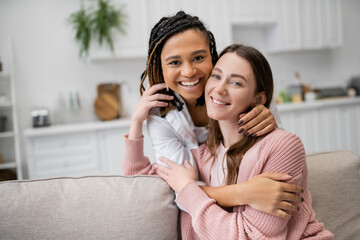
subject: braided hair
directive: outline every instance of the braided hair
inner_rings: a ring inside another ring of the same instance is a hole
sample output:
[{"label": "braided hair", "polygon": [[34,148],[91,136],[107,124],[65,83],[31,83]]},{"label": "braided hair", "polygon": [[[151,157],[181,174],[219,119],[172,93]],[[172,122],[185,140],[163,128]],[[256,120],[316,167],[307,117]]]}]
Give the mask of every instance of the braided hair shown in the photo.
[{"label": "braided hair", "polygon": [[[198,17],[187,14],[183,11],[179,11],[173,16],[161,18],[159,22],[157,22],[151,31],[149,43],[147,62],[147,66],[141,76],[140,92],[142,96],[145,89],[144,84],[146,77],[148,77],[150,86],[160,83],[165,83],[161,65],[161,52],[166,41],[175,34],[188,30],[193,29],[199,30],[205,37],[209,45],[213,67],[218,59],[218,55],[216,49],[216,45],[214,37],[212,33],[208,31],[202,22]],[[170,88],[169,91],[163,90],[159,91],[162,93],[174,96],[173,100],[170,102],[169,106],[160,109],[161,115],[165,116],[167,112],[175,108],[181,112],[183,103],[176,97],[173,91]],[[197,105],[205,105],[204,94],[197,100]]]}]

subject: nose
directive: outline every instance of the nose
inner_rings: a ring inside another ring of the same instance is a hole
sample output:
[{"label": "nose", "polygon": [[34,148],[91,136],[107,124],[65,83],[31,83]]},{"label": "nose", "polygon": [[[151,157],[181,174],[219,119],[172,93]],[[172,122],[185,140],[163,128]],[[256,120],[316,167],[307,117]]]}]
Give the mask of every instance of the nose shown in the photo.
[{"label": "nose", "polygon": [[220,81],[218,81],[216,87],[214,89],[215,92],[220,95],[226,95],[226,81],[222,80]]},{"label": "nose", "polygon": [[197,69],[190,63],[184,63],[183,67],[181,71],[182,76],[187,77],[192,77],[197,73]]}]

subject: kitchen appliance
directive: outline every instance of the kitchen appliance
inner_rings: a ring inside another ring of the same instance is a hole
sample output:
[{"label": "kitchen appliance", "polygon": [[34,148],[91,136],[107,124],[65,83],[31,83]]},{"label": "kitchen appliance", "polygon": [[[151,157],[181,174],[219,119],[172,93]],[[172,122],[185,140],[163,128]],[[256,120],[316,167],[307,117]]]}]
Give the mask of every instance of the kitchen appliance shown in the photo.
[{"label": "kitchen appliance", "polygon": [[38,108],[40,109],[35,109],[31,111],[33,127],[41,127],[50,126],[49,110],[46,108]]},{"label": "kitchen appliance", "polygon": [[7,116],[0,116],[0,132],[5,132],[6,130]]},{"label": "kitchen appliance", "polygon": [[329,88],[320,88],[314,89],[314,91],[319,99],[329,98],[338,97],[347,97],[347,92],[346,88],[342,87],[331,87]]},{"label": "kitchen appliance", "polygon": [[352,77],[350,80],[348,87],[349,88],[347,89],[352,88],[356,91],[356,95],[359,96],[360,96],[360,76],[355,76],[357,77]]}]

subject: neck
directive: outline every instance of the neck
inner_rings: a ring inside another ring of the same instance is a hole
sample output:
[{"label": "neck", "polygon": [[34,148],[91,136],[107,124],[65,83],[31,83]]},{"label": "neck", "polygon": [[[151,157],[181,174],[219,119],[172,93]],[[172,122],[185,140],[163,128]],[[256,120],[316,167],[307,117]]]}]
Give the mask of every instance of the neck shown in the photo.
[{"label": "neck", "polygon": [[231,146],[242,139],[243,138],[243,134],[239,134],[238,132],[239,126],[238,127],[237,121],[233,121],[223,120],[224,121],[219,121],[219,125],[223,136],[223,146],[227,148]]},{"label": "neck", "polygon": [[184,99],[186,105],[188,109],[193,108],[196,106],[197,100],[198,99]]}]

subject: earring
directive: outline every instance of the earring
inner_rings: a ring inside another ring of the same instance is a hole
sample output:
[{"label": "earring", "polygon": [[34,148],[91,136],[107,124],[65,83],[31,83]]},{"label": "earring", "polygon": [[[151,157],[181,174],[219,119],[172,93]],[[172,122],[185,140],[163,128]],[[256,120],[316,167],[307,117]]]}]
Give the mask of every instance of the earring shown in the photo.
[{"label": "earring", "polygon": [[166,84],[166,90],[168,93],[169,89],[169,88]]}]

